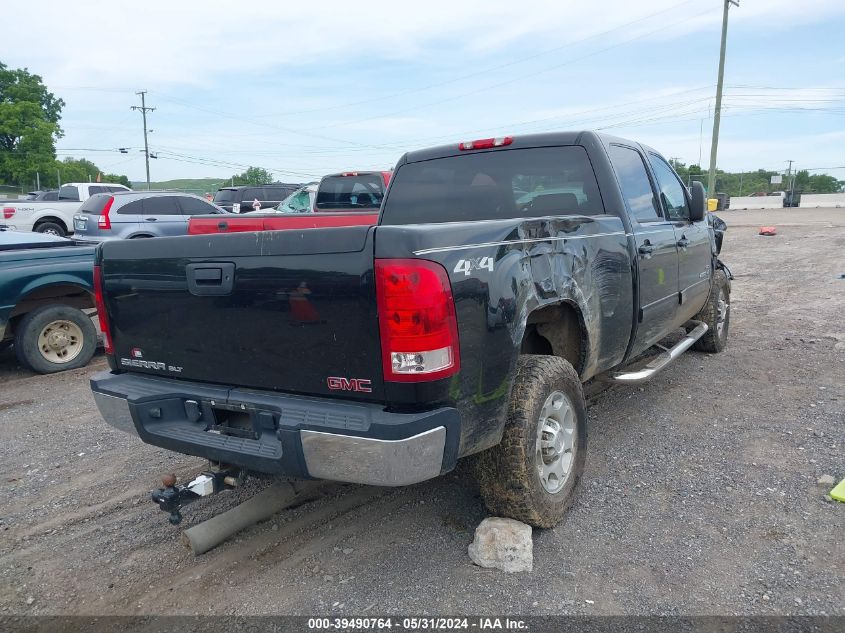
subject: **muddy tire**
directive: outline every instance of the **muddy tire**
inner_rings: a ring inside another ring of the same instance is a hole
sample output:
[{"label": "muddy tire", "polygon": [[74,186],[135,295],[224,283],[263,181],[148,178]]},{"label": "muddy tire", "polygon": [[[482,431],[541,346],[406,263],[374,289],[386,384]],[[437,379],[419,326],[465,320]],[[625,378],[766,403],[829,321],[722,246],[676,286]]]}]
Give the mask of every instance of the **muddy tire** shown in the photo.
[{"label": "muddy tire", "polygon": [[20,364],[38,373],[45,374],[85,366],[91,359],[97,347],[97,334],[91,318],[79,309],[64,305],[47,305],[39,308],[25,315],[15,327],[15,341],[14,348]]},{"label": "muddy tire", "polygon": [[695,319],[706,323],[708,327],[708,332],[693,345],[693,349],[704,352],[717,353],[724,350],[727,343],[730,320],[730,285],[726,273],[722,269],[717,269],[714,274],[711,290],[707,302]]},{"label": "muddy tire", "polygon": [[580,379],[571,365],[558,356],[526,355],[519,358],[504,434],[500,444],[478,455],[475,461],[475,471],[483,500],[491,514],[515,519],[539,528],[551,528],[559,523],[574,499],[574,494],[584,468],[587,440],[586,408]]}]

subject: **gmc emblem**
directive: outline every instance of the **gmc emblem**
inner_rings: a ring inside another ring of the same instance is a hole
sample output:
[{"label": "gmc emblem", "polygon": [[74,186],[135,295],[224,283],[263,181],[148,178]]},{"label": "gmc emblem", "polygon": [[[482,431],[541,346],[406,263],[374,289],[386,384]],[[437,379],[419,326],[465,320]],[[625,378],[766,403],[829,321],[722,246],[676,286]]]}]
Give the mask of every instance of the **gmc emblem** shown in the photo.
[{"label": "gmc emblem", "polygon": [[371,385],[371,380],[367,379],[362,379],[339,377],[327,377],[327,385],[330,390],[336,390],[357,392],[370,393],[372,392]]}]

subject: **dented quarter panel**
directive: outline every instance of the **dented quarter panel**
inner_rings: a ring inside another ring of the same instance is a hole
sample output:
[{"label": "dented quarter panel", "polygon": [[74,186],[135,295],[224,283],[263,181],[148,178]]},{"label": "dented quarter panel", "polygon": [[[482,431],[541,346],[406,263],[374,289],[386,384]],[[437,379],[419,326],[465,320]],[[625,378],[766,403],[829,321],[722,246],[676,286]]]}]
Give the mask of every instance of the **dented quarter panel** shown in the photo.
[{"label": "dented quarter panel", "polygon": [[[461,371],[454,379],[441,381],[445,398],[458,406],[463,422],[460,454],[469,454],[500,441],[514,372],[529,314],[542,307],[567,302],[581,314],[586,351],[581,376],[585,380],[623,361],[631,332],[632,278],[628,238],[621,218],[608,216],[567,216],[408,226],[379,226],[376,232],[376,258],[415,256],[441,263],[449,274],[456,306],[461,355]],[[412,402],[416,394],[401,384],[393,393],[395,403]],[[477,261],[491,257],[494,270],[477,265],[468,273],[465,261]]]}]

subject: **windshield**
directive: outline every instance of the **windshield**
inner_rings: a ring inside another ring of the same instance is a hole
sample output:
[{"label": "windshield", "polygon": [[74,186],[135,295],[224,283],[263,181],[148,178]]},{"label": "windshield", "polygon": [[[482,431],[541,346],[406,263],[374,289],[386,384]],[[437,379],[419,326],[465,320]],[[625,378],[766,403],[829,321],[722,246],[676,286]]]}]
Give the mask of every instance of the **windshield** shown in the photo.
[{"label": "windshield", "polygon": [[379,209],[384,191],[383,179],[380,174],[370,174],[355,176],[338,176],[326,177],[321,181],[317,194],[315,206],[318,210],[336,209],[340,210]]},{"label": "windshield", "polygon": [[221,189],[215,194],[213,202],[218,203],[228,203],[234,201],[236,192],[230,189]]}]

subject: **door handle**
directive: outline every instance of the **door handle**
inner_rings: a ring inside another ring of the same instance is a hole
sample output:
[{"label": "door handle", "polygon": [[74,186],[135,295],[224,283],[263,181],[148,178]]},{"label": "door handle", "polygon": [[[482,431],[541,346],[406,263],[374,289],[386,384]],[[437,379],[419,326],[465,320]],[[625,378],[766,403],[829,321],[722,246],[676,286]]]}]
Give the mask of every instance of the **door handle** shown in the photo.
[{"label": "door handle", "polygon": [[646,256],[652,255],[654,248],[650,243],[646,242],[639,246],[638,249],[639,254]]},{"label": "door handle", "polygon": [[144,219],[146,220],[144,221],[157,221],[158,218],[154,217],[149,217]]},{"label": "door handle", "polygon": [[677,241],[677,246],[681,248],[686,248],[688,247],[690,242],[689,241],[684,235],[680,240]]}]

